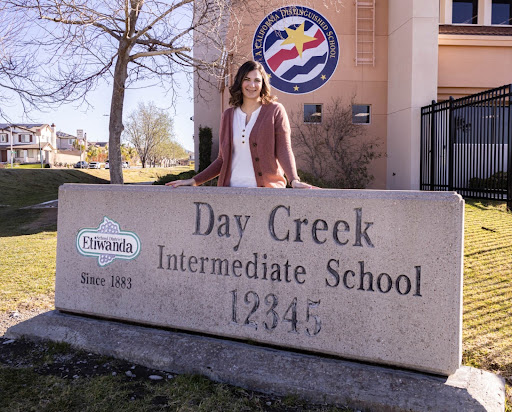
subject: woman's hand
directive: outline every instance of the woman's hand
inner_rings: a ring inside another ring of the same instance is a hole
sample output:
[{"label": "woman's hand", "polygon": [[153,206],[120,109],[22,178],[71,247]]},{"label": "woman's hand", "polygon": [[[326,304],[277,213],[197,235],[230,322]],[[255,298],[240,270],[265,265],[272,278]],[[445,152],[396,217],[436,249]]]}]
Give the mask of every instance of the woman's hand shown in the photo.
[{"label": "woman's hand", "polygon": [[196,182],[192,177],[191,179],[181,180],[172,181],[165,184],[166,186],[170,186],[173,188],[175,188],[181,186],[197,186]]},{"label": "woman's hand", "polygon": [[297,189],[318,189],[318,187],[314,186],[311,185],[304,182],[302,182],[298,180],[293,180],[291,183],[292,188]]}]

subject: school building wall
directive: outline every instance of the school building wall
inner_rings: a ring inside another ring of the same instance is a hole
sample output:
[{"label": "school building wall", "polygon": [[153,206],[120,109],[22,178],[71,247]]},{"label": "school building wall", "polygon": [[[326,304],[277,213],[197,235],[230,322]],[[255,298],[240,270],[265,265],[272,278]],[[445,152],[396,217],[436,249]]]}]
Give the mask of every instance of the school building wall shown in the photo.
[{"label": "school building wall", "polygon": [[[287,94],[273,88],[273,92],[289,113],[298,110],[305,104],[329,104],[333,98],[340,97],[345,103],[371,104],[371,123],[364,126],[370,138],[378,139],[386,156],[373,162],[370,170],[375,179],[369,188],[408,190],[419,188],[420,146],[420,109],[434,100],[445,100],[451,95],[458,97],[512,82],[509,68],[512,61],[512,36],[468,36],[457,34],[440,34],[440,23],[445,24],[450,16],[446,9],[452,6],[444,2],[417,0],[376,0],[375,5],[375,65],[355,65],[356,23],[356,2],[343,2],[343,6],[336,10],[327,2],[315,0],[304,3],[288,2],[284,5],[301,5],[313,9],[328,19],[336,32],[339,45],[339,61],[335,72],[325,85],[310,93],[298,95]],[[222,111],[228,107],[228,86],[232,84],[235,73],[241,63],[252,58],[252,40],[257,27],[268,13],[283,6],[282,2],[267,2],[259,9],[244,10],[239,16],[243,17],[238,25],[226,24],[226,37],[237,40],[237,49],[225,57],[225,77],[209,90],[211,97],[208,103],[197,99],[194,116],[197,138],[199,124],[211,126],[214,133],[214,140],[218,139],[218,126]],[[235,34],[238,27],[244,27],[237,39]],[[216,144],[213,151],[213,158],[218,151]],[[298,168],[305,167],[299,159]],[[198,139],[196,138],[196,154],[198,149]]]}]

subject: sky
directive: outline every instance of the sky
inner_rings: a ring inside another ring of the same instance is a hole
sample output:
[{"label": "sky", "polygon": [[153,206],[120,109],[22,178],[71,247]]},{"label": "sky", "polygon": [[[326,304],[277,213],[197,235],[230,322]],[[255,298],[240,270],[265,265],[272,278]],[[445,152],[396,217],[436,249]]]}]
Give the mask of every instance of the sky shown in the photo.
[{"label": "sky", "polygon": [[[87,133],[87,141],[108,142],[109,117],[112,88],[112,78],[107,85],[104,80],[99,81],[100,86],[93,91],[88,93],[87,98],[91,106],[70,104],[51,110],[32,111],[27,115],[24,111],[22,106],[10,92],[8,97],[13,104],[9,107],[2,106],[2,110],[7,114],[8,119],[0,119],[0,123],[30,123],[55,124],[57,130],[76,136],[78,128]],[[193,123],[190,119],[193,115],[193,102],[191,98],[193,94],[187,78],[184,73],[177,72],[174,79],[181,87],[174,99],[172,95],[166,95],[164,88],[153,85],[159,82],[141,84],[140,81],[135,81],[133,89],[127,89],[124,104],[123,119],[126,120],[131,112],[135,110],[139,102],[147,103],[152,102],[159,108],[166,110],[174,120],[174,132],[177,141],[190,151],[194,149],[193,135],[194,131]],[[61,26],[46,25],[41,27],[32,24],[26,32],[24,28],[21,32],[27,38],[55,35],[59,37]],[[190,17],[187,13],[188,8],[178,10],[176,17],[179,23],[173,22],[179,33],[180,25],[188,27]],[[4,25],[0,24],[0,29],[12,30],[8,18]],[[67,48],[59,49],[59,53],[63,53],[61,58],[68,59]],[[20,34],[13,30],[13,40]],[[177,101],[173,106],[172,99]],[[0,90],[0,93],[8,91]]]},{"label": "sky", "polygon": [[[31,111],[28,118],[24,113],[21,104],[16,104],[11,107],[5,108],[12,123],[32,123],[55,124],[57,130],[76,136],[76,130],[81,129],[86,133],[88,141],[108,142],[109,117],[112,88],[106,85],[90,93],[88,99],[92,107],[76,107],[76,104],[69,104],[56,109],[40,111]],[[165,94],[165,90],[158,86],[148,86],[142,88],[139,84],[137,89],[128,89],[125,96],[124,119],[137,107],[138,103],[142,101],[146,103],[154,102],[157,107],[167,110],[174,122],[174,130],[176,141],[188,150],[194,151],[194,143],[193,139],[194,125],[190,118],[194,115],[193,110],[192,92],[184,75],[180,82],[183,86],[176,97],[177,101],[173,108],[170,96]]]}]

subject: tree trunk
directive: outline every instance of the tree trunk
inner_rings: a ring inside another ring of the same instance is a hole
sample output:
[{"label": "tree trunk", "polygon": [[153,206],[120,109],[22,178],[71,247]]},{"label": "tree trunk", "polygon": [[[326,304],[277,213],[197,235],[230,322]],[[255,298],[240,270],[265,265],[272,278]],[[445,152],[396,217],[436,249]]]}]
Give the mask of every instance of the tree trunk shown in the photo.
[{"label": "tree trunk", "polygon": [[123,111],[125,92],[125,85],[127,77],[128,63],[128,59],[131,47],[126,41],[122,40],[120,43],[118,57],[115,68],[113,80],[113,90],[111,104],[109,124],[109,152],[110,174],[111,184],[123,184],[123,180],[122,159],[120,147],[121,135],[124,129],[123,122]]}]

